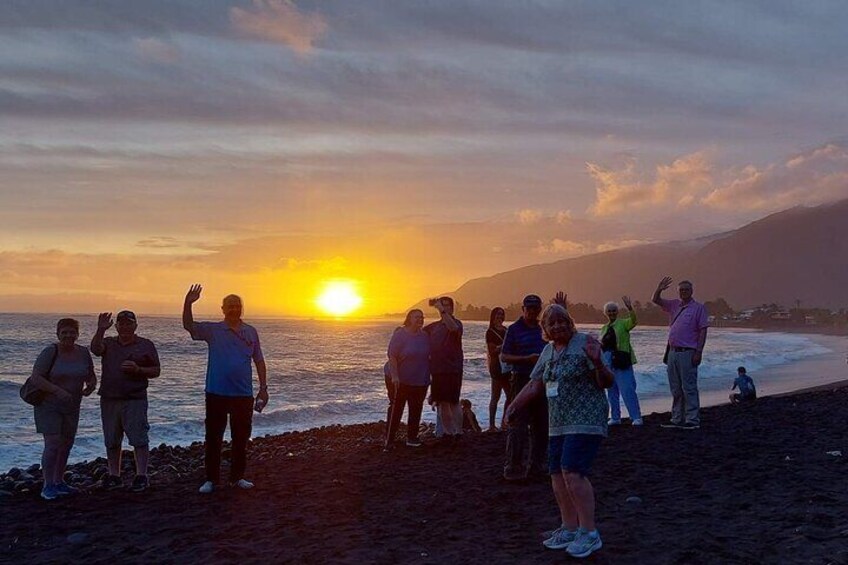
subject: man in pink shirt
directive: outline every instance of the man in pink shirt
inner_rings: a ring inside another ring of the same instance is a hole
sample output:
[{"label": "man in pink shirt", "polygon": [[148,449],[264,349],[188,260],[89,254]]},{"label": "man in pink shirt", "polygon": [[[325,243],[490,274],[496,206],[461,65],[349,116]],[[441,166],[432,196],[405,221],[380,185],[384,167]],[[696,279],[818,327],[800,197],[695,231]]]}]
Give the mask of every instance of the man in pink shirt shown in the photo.
[{"label": "man in pink shirt", "polygon": [[704,306],[692,298],[694,285],[689,281],[685,280],[678,283],[679,299],[666,300],[661,297],[661,293],[672,285],[672,277],[664,277],[657,286],[652,301],[669,314],[669,327],[667,369],[670,389],[673,397],[672,413],[670,422],[661,426],[671,428],[698,429],[700,424],[699,413],[699,395],[697,383],[697,371],[702,359],[702,355],[706,340],[708,324],[708,315]]}]

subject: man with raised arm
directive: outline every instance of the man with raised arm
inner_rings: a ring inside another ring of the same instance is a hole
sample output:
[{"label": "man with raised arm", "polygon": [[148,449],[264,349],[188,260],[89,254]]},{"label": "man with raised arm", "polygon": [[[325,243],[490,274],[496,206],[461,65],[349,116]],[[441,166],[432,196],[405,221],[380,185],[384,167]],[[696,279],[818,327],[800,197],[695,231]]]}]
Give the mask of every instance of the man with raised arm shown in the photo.
[{"label": "man with raised arm", "polygon": [[[206,431],[205,460],[206,482],[200,487],[199,492],[205,494],[213,492],[220,477],[220,465],[223,436],[229,419],[231,438],[231,462],[229,480],[231,486],[243,489],[253,488],[254,484],[244,478],[246,466],[246,447],[252,431],[252,415],[254,408],[261,410],[268,401],[266,366],[260,345],[258,333],[254,328],[242,321],[243,304],[240,297],[232,294],[224,297],[222,304],[223,320],[219,322],[194,322],[191,305],[200,299],[202,288],[198,283],[191,286],[185,298],[183,313],[183,327],[190,333],[193,340],[205,341],[208,345],[208,359],[205,392],[206,417],[205,421]],[[255,364],[260,387],[254,403],[251,360]]]},{"label": "man with raised arm", "polygon": [[708,317],[705,306],[693,299],[693,284],[686,279],[678,283],[679,299],[666,300],[661,297],[662,292],[670,287],[673,281],[671,277],[666,276],[659,283],[651,300],[669,314],[669,331],[666,362],[669,384],[673,399],[671,420],[661,427],[687,429],[698,429],[700,424],[699,411],[698,371],[707,337]]},{"label": "man with raised arm", "polygon": [[151,341],[136,335],[137,325],[136,315],[127,309],[117,313],[115,324],[117,331],[117,337],[104,337],[106,332],[113,324],[110,312],[99,313],[97,329],[90,345],[91,352],[102,359],[100,390],[101,417],[108,462],[108,474],[102,481],[103,488],[110,490],[122,487],[121,470],[122,446],[124,434],[134,449],[136,474],[130,490],[140,493],[148,488],[149,435],[147,390],[149,379],[160,376],[160,363],[157,349]]}]

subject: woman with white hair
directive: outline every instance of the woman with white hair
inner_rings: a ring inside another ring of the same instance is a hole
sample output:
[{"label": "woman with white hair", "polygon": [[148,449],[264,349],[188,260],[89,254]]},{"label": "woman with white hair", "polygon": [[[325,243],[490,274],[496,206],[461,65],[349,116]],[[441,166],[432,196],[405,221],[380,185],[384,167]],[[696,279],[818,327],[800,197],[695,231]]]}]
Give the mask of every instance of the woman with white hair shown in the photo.
[{"label": "woman with white hair", "polygon": [[530,383],[524,387],[507,409],[506,418],[508,423],[515,421],[516,415],[543,394],[547,397],[549,426],[548,460],[553,490],[561,516],[561,524],[543,544],[550,549],[564,549],[573,557],[586,557],[603,546],[595,524],[595,503],[593,487],[587,476],[603,439],[607,434],[607,400],[603,389],[611,385],[613,376],[602,360],[600,343],[592,337],[578,332],[572,319],[562,304],[550,304],[543,313],[541,323],[545,335],[550,341],[543,350],[532,372]]},{"label": "woman with white hair", "polygon": [[607,391],[610,409],[609,425],[621,425],[621,412],[619,396],[623,399],[633,426],[641,426],[643,422],[638,397],[636,391],[636,384],[633,366],[637,361],[630,342],[630,332],[637,324],[637,319],[629,297],[623,296],[622,301],[629,312],[628,316],[619,318],[619,305],[614,302],[607,302],[604,307],[604,312],[609,321],[600,329],[601,342],[603,353],[603,360],[615,376],[614,385]]}]

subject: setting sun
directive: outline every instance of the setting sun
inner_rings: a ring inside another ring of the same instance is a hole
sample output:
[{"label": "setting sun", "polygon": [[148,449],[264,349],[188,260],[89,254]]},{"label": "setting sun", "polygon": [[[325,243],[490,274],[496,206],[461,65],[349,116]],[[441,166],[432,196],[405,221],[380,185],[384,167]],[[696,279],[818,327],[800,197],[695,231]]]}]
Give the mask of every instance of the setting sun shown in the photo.
[{"label": "setting sun", "polygon": [[316,301],[319,308],[327,314],[334,316],[341,317],[348,316],[359,308],[362,304],[363,300],[357,291],[357,287],[356,283],[349,281],[332,281],[325,284],[319,296]]}]

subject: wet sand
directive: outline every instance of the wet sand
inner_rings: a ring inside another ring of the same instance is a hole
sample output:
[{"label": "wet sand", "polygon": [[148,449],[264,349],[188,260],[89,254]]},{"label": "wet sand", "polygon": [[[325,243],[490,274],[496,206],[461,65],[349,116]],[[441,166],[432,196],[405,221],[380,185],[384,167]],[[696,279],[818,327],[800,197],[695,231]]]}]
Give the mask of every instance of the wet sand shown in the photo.
[{"label": "wet sand", "polygon": [[[96,491],[49,503],[33,494],[0,497],[0,561],[18,563],[76,562],[97,563],[127,562],[470,563],[558,563],[569,560],[565,553],[543,549],[541,533],[556,526],[559,520],[549,483],[509,484],[501,480],[504,434],[467,435],[458,447],[400,448],[386,455],[380,449],[381,424],[335,427],[258,439],[252,444],[248,472],[258,485],[252,491],[221,490],[210,496],[199,495],[201,445],[191,447],[180,456],[195,462],[183,472],[154,476],[151,490],[143,494]],[[668,414],[649,415],[642,430],[625,425],[611,430],[594,468],[598,521],[605,547],[587,562],[601,563],[848,563],[848,387],[843,381],[813,392],[766,398],[745,409],[727,405],[705,408],[699,431],[668,430],[658,427]],[[157,467],[174,454],[160,451]]]}]

